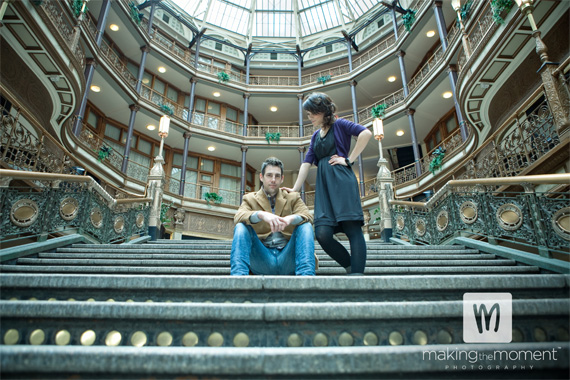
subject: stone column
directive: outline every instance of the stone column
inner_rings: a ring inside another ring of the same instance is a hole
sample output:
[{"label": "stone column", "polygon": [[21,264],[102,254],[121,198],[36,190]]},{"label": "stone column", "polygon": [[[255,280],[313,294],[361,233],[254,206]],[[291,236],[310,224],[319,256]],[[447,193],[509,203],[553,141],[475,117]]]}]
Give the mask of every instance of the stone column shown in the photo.
[{"label": "stone column", "polygon": [[86,85],[79,108],[75,115],[73,123],[72,132],[75,136],[79,136],[81,133],[83,120],[85,112],[87,102],[94,73],[97,64],[95,59],[89,58],[86,61],[86,66],[84,74],[86,79]]},{"label": "stone column", "polygon": [[190,132],[186,132],[183,134],[184,140],[184,145],[183,158],[181,176],[179,192],[179,195],[184,196],[185,184],[186,179],[187,157],[188,155],[189,141],[192,135]]},{"label": "stone column", "polygon": [[422,173],[420,162],[420,156],[416,134],[414,118],[415,110],[410,108],[405,111],[408,116],[410,128],[412,143],[416,172],[418,179]]},{"label": "stone column", "polygon": [[[356,101],[356,95],[355,88],[357,84],[357,80],[352,80],[350,83],[351,88],[351,92],[353,112],[354,122],[359,124],[358,115],[358,111]],[[364,178],[363,165],[362,156],[361,153],[358,157],[359,169],[359,184],[361,196],[365,196]]]},{"label": "stone column", "polygon": [[192,116],[194,107],[195,97],[195,89],[197,81],[196,77],[191,77],[190,79],[191,87],[189,99],[188,111],[187,120],[190,124],[192,121]]},{"label": "stone column", "polygon": [[243,197],[245,193],[246,179],[246,155],[248,148],[248,146],[242,145],[241,148],[242,153],[241,172],[241,176],[240,197],[240,204],[242,203]]},{"label": "stone column", "polygon": [[121,171],[126,174],[128,165],[128,160],[130,152],[131,143],[134,127],[135,120],[136,118],[136,114],[140,108],[137,104],[131,104],[129,107],[131,111],[129,122],[127,135],[124,152],[123,154],[124,156],[122,164]]},{"label": "stone column", "polygon": [[160,155],[155,158],[155,163],[148,177],[148,195],[152,198],[149,221],[149,233],[152,241],[156,241],[159,235],[161,226],[160,215],[163,195],[164,191],[165,175],[163,168],[164,160]]}]

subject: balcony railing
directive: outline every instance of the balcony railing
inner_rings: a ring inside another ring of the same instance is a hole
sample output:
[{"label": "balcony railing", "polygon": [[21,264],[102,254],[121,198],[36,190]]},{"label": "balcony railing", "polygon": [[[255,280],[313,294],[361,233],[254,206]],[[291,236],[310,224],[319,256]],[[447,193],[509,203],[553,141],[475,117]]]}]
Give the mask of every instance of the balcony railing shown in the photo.
[{"label": "balcony railing", "polygon": [[[420,165],[422,169],[422,173],[429,173],[430,165],[432,159],[431,155],[436,149],[441,148],[445,149],[446,155],[443,162],[447,162],[450,157],[454,156],[457,151],[462,145],[463,142],[461,136],[459,128],[458,128],[439,144],[420,159]],[[418,177],[415,168],[415,163],[413,163],[392,171],[392,174],[394,178],[394,185],[397,186],[414,180]]]},{"label": "balcony railing", "polygon": [[[102,148],[107,149],[111,148],[111,151],[107,157],[100,161],[102,165],[106,165],[114,169],[119,173],[121,173],[122,164],[124,159],[124,155],[112,148],[101,138],[97,135],[84,123],[83,123],[82,129],[77,141],[80,145],[94,157],[98,157],[98,153]],[[145,183],[147,182],[149,172],[150,168],[131,160],[126,160],[128,161],[126,177]],[[70,136],[74,136],[69,129],[67,134]]]},{"label": "balcony railing", "polygon": [[[485,9],[478,15],[477,19],[469,23],[469,29],[467,33],[467,40],[471,53],[471,57],[478,56],[473,54],[477,49],[486,47],[488,41],[499,26],[493,19],[493,11],[488,2]],[[461,72],[467,62],[467,57],[464,49],[462,46],[460,49],[458,61],[458,71]]]},{"label": "balcony railing", "polygon": [[11,114],[5,108],[0,106],[0,111],[2,115],[0,127],[0,159],[2,163],[2,167],[18,170],[50,173],[69,174],[76,174],[81,165],[75,158],[68,154],[58,141],[45,131],[41,129],[30,129],[19,120],[24,117],[19,113],[15,115]]}]

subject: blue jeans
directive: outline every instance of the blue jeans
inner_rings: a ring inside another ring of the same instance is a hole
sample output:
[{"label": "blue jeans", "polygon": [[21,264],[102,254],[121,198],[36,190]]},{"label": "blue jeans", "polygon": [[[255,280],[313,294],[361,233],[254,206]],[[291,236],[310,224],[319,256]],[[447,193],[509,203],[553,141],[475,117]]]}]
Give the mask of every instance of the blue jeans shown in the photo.
[{"label": "blue jeans", "polygon": [[268,275],[302,275],[315,276],[314,238],[313,228],[310,223],[304,223],[297,226],[286,246],[282,249],[265,247],[258,237],[252,226],[239,223],[235,226],[230,259],[231,265],[231,275],[248,275],[250,271],[255,274]]}]

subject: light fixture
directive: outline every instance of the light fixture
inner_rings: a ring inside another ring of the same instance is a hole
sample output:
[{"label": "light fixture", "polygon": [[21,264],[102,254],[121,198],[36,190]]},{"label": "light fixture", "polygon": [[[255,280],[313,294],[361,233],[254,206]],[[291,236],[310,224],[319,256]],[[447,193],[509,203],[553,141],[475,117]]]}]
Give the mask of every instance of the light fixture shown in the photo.
[{"label": "light fixture", "polygon": [[402,130],[398,130],[396,133],[397,136],[403,136],[405,132]]},{"label": "light fixture", "polygon": [[117,31],[119,30],[119,26],[115,24],[112,24],[108,27],[113,31]]},{"label": "light fixture", "polygon": [[146,128],[151,131],[156,129],[156,126],[155,125],[149,124]]},{"label": "light fixture", "polygon": [[271,112],[277,112],[278,108],[275,106],[271,106],[270,109]]},{"label": "light fixture", "polygon": [[383,121],[380,118],[376,118],[373,122],[373,130],[374,138],[379,141],[383,139],[384,135]]},{"label": "light fixture", "polygon": [[158,67],[158,71],[161,73],[165,73],[166,69],[165,67],[161,66],[162,67]]},{"label": "light fixture", "polygon": [[208,149],[208,151],[215,151],[216,148],[214,146],[210,146],[206,149]]},{"label": "light fixture", "polygon": [[450,91],[446,91],[448,92],[444,92],[442,95],[443,98],[448,99],[452,97],[453,95],[454,94]]},{"label": "light fixture", "polygon": [[218,91],[214,92],[213,91],[213,96],[216,97],[220,97],[221,96],[220,92],[216,92]]},{"label": "light fixture", "polygon": [[100,87],[96,85],[93,85],[90,87],[91,91],[92,91],[97,93],[101,91],[101,88]]},{"label": "light fixture", "polygon": [[169,130],[170,121],[170,117],[166,115],[163,115],[160,120],[159,128],[159,132],[158,134],[161,139],[158,156],[162,157],[163,147],[164,143],[164,139],[168,136]]},{"label": "light fixture", "polygon": [[142,83],[144,84],[148,84],[150,82],[149,78],[143,78]]},{"label": "light fixture", "polygon": [[451,3],[451,4],[453,8],[456,12],[461,8],[460,0],[452,0]]},{"label": "light fixture", "polygon": [[426,35],[429,38],[433,37],[436,34],[434,30],[431,30],[427,32]]},{"label": "light fixture", "polygon": [[388,76],[388,81],[391,82],[397,81],[396,80],[396,76],[390,76],[389,78]]}]

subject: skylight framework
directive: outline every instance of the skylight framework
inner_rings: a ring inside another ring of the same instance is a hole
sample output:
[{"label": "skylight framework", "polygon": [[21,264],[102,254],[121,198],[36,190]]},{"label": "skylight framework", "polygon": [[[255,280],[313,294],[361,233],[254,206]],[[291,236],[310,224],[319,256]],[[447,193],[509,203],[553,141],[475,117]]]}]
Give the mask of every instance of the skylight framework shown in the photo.
[{"label": "skylight framework", "polygon": [[355,23],[359,18],[377,4],[379,0],[231,0],[169,0],[188,13],[200,26],[215,25],[219,27],[244,36],[249,41],[252,37],[265,38],[302,38],[337,27]]}]

